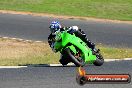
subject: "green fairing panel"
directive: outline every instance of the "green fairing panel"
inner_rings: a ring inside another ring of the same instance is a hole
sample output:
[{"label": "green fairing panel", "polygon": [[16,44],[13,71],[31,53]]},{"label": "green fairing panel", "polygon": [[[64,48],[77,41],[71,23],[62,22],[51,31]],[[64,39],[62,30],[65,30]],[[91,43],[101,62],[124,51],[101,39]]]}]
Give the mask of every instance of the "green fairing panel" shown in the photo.
[{"label": "green fairing panel", "polygon": [[[92,55],[92,52],[90,48],[89,50],[86,44],[87,43],[84,43],[81,39],[77,37],[73,34],[73,35],[70,34],[65,31],[61,33],[61,37],[63,42],[57,42],[55,43],[55,47],[56,49],[61,51],[61,49],[69,43],[74,44],[72,46],[68,46],[76,55],[76,50],[74,46],[77,46],[81,51],[82,49],[83,55],[84,56],[82,56],[86,63],[93,63],[95,61],[96,57],[95,55]],[[88,55],[89,52],[89,57]]]},{"label": "green fairing panel", "polygon": [[75,55],[77,53],[76,48],[72,45],[67,47],[71,49],[69,50],[72,50],[74,53]]},{"label": "green fairing panel", "polygon": [[57,51],[61,51],[62,47],[62,42],[55,42],[54,47],[56,50]]},{"label": "green fairing panel", "polygon": [[91,64],[96,60],[96,56],[92,54],[92,51],[91,50],[87,51],[89,52],[88,60],[84,60],[87,62],[85,63],[90,63]]}]

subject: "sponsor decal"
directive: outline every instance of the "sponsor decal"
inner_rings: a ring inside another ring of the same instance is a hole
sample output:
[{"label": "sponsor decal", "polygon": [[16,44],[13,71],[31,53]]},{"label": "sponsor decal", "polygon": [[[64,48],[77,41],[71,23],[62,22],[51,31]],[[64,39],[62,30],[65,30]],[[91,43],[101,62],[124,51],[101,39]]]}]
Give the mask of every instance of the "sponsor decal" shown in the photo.
[{"label": "sponsor decal", "polygon": [[131,81],[131,76],[128,74],[86,74],[86,71],[81,67],[79,67],[78,70],[76,78],[77,83],[81,85],[83,85],[87,83],[87,84],[92,83],[96,83],[99,84],[97,83],[107,84],[105,83],[112,84],[117,84],[130,83]]}]

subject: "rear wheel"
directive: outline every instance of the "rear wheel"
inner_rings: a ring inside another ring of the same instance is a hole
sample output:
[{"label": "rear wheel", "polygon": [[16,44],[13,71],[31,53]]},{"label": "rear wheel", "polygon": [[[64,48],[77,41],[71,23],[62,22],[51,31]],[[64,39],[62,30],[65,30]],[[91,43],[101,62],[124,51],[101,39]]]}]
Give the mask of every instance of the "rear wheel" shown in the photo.
[{"label": "rear wheel", "polygon": [[66,55],[70,58],[68,59],[71,59],[71,63],[72,61],[77,67],[82,66],[84,66],[84,61],[81,57],[77,57],[73,55],[72,51],[68,48],[67,47],[64,51],[65,55]]},{"label": "rear wheel", "polygon": [[103,65],[104,61],[103,56],[99,53],[96,54],[96,59],[94,63],[92,63],[96,66],[99,66]]}]

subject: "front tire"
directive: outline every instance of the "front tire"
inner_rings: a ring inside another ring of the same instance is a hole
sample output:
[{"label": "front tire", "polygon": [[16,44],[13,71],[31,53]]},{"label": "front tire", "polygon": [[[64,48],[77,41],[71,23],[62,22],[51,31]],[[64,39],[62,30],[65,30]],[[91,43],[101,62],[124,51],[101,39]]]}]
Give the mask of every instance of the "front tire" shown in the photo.
[{"label": "front tire", "polygon": [[69,57],[68,57],[65,55],[61,55],[59,62],[64,66],[68,64],[70,62]]},{"label": "front tire", "polygon": [[99,66],[103,65],[104,61],[103,56],[99,53],[96,54],[96,59],[94,63],[92,63],[96,66]]},{"label": "front tire", "polygon": [[70,60],[71,58],[71,62],[73,62],[77,67],[84,66],[84,61],[82,61],[84,60],[80,61],[76,58],[75,57],[72,53],[70,49],[68,48],[67,47],[64,51],[64,52],[69,58]]}]

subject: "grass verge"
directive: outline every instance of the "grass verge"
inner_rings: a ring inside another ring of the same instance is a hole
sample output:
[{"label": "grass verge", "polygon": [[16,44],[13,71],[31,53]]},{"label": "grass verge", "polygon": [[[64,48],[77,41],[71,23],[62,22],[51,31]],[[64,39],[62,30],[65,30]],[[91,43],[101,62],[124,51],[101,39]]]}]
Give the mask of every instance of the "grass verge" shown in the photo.
[{"label": "grass verge", "polygon": [[7,10],[24,11],[42,13],[48,13],[60,15],[78,16],[94,17],[98,18],[102,18],[118,20],[132,20],[132,0],[0,0],[0,9],[3,10]]},{"label": "grass verge", "polygon": [[[16,40],[4,39],[0,38],[0,65],[3,66],[7,66],[18,65],[35,64],[44,64],[55,63],[59,63],[58,61],[60,56],[59,55],[61,54],[57,53],[53,53],[47,42],[45,43],[28,42],[24,42]],[[132,49],[124,48],[114,48],[102,45],[97,45],[97,47],[101,49],[101,53],[102,53],[105,59],[110,58],[120,59],[125,58],[131,58],[132,56]]]}]

